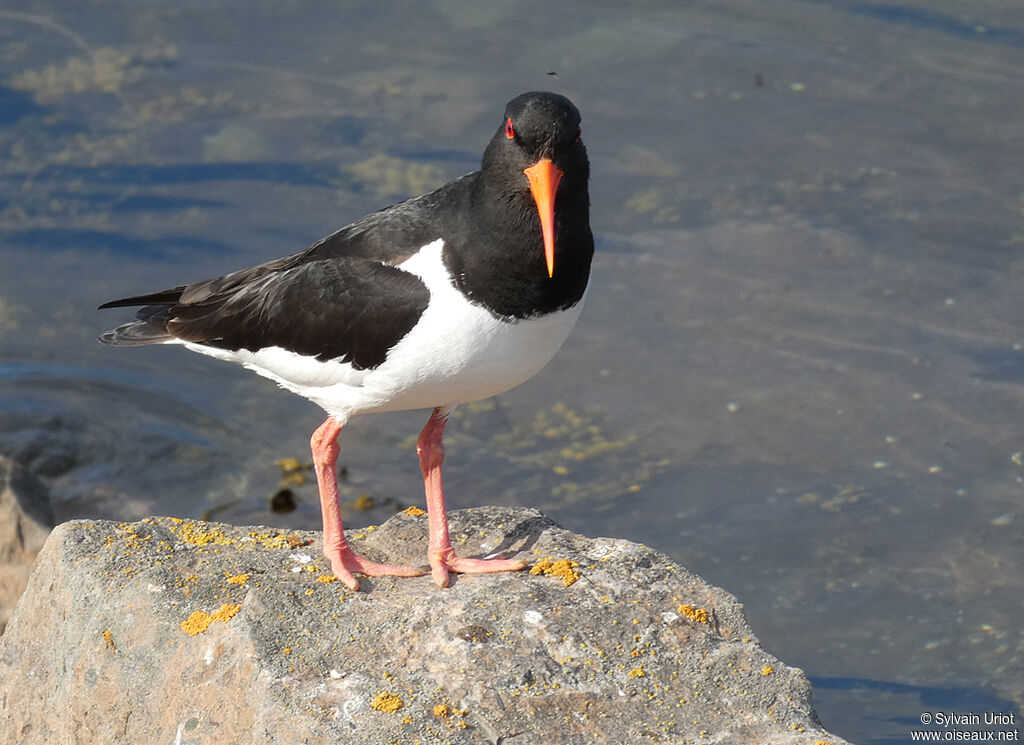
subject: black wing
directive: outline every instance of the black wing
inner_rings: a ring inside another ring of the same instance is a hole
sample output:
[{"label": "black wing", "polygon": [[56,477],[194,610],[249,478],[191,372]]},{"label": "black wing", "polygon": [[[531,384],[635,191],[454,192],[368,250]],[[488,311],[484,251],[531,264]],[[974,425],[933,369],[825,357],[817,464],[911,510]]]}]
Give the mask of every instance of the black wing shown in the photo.
[{"label": "black wing", "polygon": [[100,308],[142,306],[135,320],[99,336],[107,344],[142,345],[178,339],[224,349],[253,351],[274,345],[322,360],[335,359],[350,362],[358,368],[372,368],[384,362],[387,352],[416,324],[430,297],[420,279],[395,267],[438,236],[437,204],[457,197],[471,185],[472,173],[432,193],[371,214],[322,239],[300,253],[209,280],[103,303]]},{"label": "black wing", "polygon": [[[183,287],[176,303],[172,301],[174,290],[153,295],[171,302],[141,308],[135,320],[99,337],[104,343],[134,345],[155,343],[176,339],[234,351],[243,349],[254,352],[267,347],[278,347],[324,361],[333,359],[351,363],[358,369],[374,368],[386,360],[387,353],[418,321],[429,300],[429,292],[418,277],[394,267],[361,259],[342,258],[307,262],[285,270],[262,274],[242,284],[233,281],[226,290],[213,290],[205,283]],[[137,299],[150,303],[145,295]]]}]

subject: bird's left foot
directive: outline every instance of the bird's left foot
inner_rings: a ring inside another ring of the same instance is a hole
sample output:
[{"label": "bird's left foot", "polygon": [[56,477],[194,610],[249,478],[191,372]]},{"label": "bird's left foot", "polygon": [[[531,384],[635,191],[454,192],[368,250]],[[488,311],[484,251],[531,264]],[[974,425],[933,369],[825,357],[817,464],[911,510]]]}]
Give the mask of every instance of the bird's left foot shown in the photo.
[{"label": "bird's left foot", "polygon": [[382,564],[370,561],[346,548],[332,553],[325,551],[325,555],[329,560],[335,577],[350,589],[354,591],[359,589],[359,582],[354,575],[356,573],[371,577],[393,576],[398,577],[411,577],[424,575],[425,571],[419,568],[399,565]]},{"label": "bird's left foot", "polygon": [[448,587],[450,573],[494,573],[508,571],[517,571],[526,568],[527,562],[516,559],[503,559],[499,558],[483,559],[470,559],[457,556],[452,547],[436,553],[432,552],[429,558],[432,579],[438,587]]}]

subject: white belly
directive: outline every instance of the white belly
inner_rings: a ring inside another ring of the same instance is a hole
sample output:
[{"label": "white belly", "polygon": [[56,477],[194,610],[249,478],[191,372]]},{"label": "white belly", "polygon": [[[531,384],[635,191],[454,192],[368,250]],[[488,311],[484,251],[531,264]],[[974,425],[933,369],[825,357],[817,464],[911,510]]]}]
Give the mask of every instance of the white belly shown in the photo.
[{"label": "white belly", "polygon": [[494,317],[487,309],[470,303],[451,283],[441,260],[442,241],[437,239],[399,266],[421,278],[431,293],[429,305],[415,327],[390,350],[384,363],[371,370],[356,370],[349,363],[322,362],[275,347],[254,353],[243,350],[233,352],[192,344],[185,345],[196,351],[238,363],[313,401],[342,422],[359,413],[451,406],[496,395],[525,382],[547,364],[564,342],[581,313],[583,300],[566,310],[531,319],[507,322]]}]

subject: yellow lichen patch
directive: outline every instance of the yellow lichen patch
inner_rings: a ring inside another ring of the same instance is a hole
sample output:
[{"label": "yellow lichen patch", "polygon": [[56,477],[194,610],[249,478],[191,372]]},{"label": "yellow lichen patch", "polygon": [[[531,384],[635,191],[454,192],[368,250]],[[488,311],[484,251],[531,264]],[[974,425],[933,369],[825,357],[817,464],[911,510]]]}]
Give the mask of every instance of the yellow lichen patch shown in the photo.
[{"label": "yellow lichen patch", "polygon": [[531,575],[539,575],[559,577],[567,588],[580,578],[580,574],[575,568],[579,566],[578,562],[566,559],[553,560],[553,557],[548,557],[534,564],[530,571]]},{"label": "yellow lichen patch", "polygon": [[[132,524],[122,522],[118,526],[121,531],[126,534],[123,538],[124,547],[130,550],[142,548],[143,543],[152,539],[152,535],[139,535],[136,531],[136,526]],[[109,546],[113,541],[111,536],[108,536],[108,540],[104,546]]]},{"label": "yellow lichen patch", "polygon": [[248,581],[248,580],[251,575],[247,573],[243,574],[231,575],[226,574],[225,581],[229,584],[243,584]]},{"label": "yellow lichen patch", "polygon": [[241,609],[241,605],[237,604],[223,604],[217,611],[212,614],[207,613],[203,611],[195,611],[184,621],[180,625],[183,631],[192,636],[205,632],[213,622],[226,622],[232,618]]},{"label": "yellow lichen patch", "polygon": [[102,632],[102,636],[108,648],[112,650],[116,650],[117,648],[112,638],[112,633],[108,628]]},{"label": "yellow lichen patch", "polygon": [[226,622],[235,616],[241,609],[241,604],[223,604],[212,616],[213,621],[218,622]]},{"label": "yellow lichen patch", "polygon": [[294,548],[292,541],[293,536],[289,536],[272,531],[249,531],[248,537],[258,542],[265,548],[275,549],[276,548]]},{"label": "yellow lichen patch", "polygon": [[402,511],[404,514],[415,517],[421,516],[426,514],[426,511],[418,507],[414,506],[411,506]]},{"label": "yellow lichen patch", "polygon": [[404,703],[401,698],[394,694],[386,692],[380,692],[374,698],[371,703],[371,707],[375,710],[387,713],[395,713],[403,707]]},{"label": "yellow lichen patch", "polygon": [[706,624],[709,622],[709,614],[707,610],[703,608],[695,608],[690,603],[678,606],[677,611],[683,615],[699,623]]},{"label": "yellow lichen patch", "polygon": [[771,665],[766,665],[762,667],[761,673],[764,677],[770,675],[774,673],[774,669]]},{"label": "yellow lichen patch", "polygon": [[212,615],[202,611],[194,611],[185,621],[181,622],[180,626],[188,635],[193,636],[205,632],[213,620]]},{"label": "yellow lichen patch", "polygon": [[232,545],[236,543],[235,539],[228,538],[221,528],[194,521],[189,521],[182,524],[178,530],[179,537],[185,542],[200,546],[204,546],[212,544],[219,545]]},{"label": "yellow lichen patch", "polygon": [[322,574],[317,577],[317,581],[323,583],[329,583],[337,581],[337,577],[332,574],[328,575],[329,574]]},{"label": "yellow lichen patch", "polygon": [[628,671],[627,675],[632,678],[646,677],[646,673],[642,666]]},{"label": "yellow lichen patch", "polygon": [[439,704],[434,707],[433,711],[434,717],[444,718],[448,717],[451,713],[451,709],[445,704]]},{"label": "yellow lichen patch", "polygon": [[280,534],[276,535],[270,535],[262,539],[261,543],[264,548],[284,548],[291,549],[296,548],[292,536]]}]

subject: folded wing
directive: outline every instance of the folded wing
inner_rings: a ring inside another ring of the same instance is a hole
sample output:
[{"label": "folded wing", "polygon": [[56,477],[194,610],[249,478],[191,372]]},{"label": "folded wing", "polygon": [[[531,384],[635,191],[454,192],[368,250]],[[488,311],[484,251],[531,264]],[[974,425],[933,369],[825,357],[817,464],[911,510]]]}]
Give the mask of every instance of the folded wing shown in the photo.
[{"label": "folded wing", "polygon": [[100,341],[108,344],[141,345],[179,340],[234,351],[244,349],[253,352],[274,346],[323,361],[334,360],[351,363],[357,369],[375,368],[385,360],[388,352],[416,323],[429,301],[429,291],[418,277],[393,266],[356,257],[307,260],[301,263],[283,259],[215,279],[107,303],[100,307],[142,306],[134,320],[100,336]]}]

